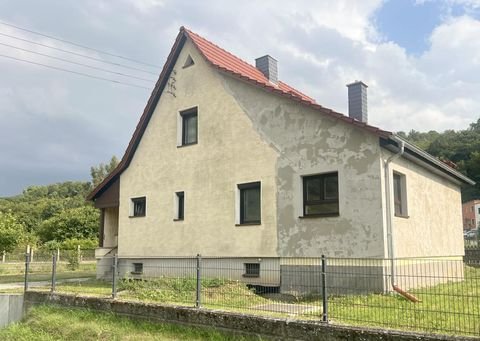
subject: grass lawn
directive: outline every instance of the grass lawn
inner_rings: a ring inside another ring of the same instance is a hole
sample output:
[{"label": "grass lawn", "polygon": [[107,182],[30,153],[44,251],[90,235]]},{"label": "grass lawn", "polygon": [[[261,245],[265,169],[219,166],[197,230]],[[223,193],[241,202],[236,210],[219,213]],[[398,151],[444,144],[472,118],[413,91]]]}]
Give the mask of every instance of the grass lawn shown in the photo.
[{"label": "grass lawn", "polygon": [[[96,275],[96,267],[95,263],[84,263],[80,264],[78,269],[74,270],[71,270],[66,263],[58,263],[56,279],[62,279],[81,278],[90,277],[94,278]],[[24,282],[24,263],[6,263],[4,264],[0,264],[0,284],[19,282]],[[43,263],[31,263],[29,274],[29,281],[51,281],[52,264],[48,262]]]},{"label": "grass lawn", "polygon": [[22,323],[12,325],[0,331],[0,340],[11,341],[25,341],[36,340],[40,341],[61,340],[140,340],[144,341],[155,340],[209,340],[213,341],[228,340],[262,340],[262,337],[240,335],[217,330],[209,327],[194,327],[132,319],[106,312],[96,312],[84,309],[73,309],[51,306],[39,306],[32,309]]},{"label": "grass lawn", "polygon": [[[434,333],[476,336],[480,335],[480,268],[466,267],[465,268],[465,281],[452,282],[410,291],[420,299],[421,303],[413,303],[396,294],[382,294],[329,296],[329,318],[334,324],[376,327]],[[281,317],[293,317],[303,319],[321,319],[321,310],[315,310],[308,313],[293,315],[277,312],[260,311],[257,306],[278,303],[292,303],[317,307],[322,307],[322,302],[319,296],[285,300],[280,296],[262,296],[256,294],[241,282],[218,279],[203,279],[202,284],[202,307]],[[195,278],[158,278],[150,281],[126,280],[118,282],[118,300],[131,300],[193,306],[195,305]],[[111,297],[111,283],[93,280],[85,282],[57,284],[57,292],[107,297]]]},{"label": "grass lawn", "polygon": [[379,294],[332,297],[329,301],[329,316],[335,323],[355,325],[369,326],[446,334],[480,336],[480,268],[465,266],[465,281],[452,282],[410,291],[422,301],[419,303],[413,303],[396,294],[378,295]]}]

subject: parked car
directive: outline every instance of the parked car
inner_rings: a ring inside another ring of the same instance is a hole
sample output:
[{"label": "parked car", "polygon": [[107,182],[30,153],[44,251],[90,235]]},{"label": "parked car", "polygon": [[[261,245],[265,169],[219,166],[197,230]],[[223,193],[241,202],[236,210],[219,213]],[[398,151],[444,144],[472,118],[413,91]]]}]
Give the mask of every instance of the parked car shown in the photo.
[{"label": "parked car", "polygon": [[478,229],[472,229],[474,230],[470,230],[464,233],[464,238],[467,239],[477,239],[478,235]]}]

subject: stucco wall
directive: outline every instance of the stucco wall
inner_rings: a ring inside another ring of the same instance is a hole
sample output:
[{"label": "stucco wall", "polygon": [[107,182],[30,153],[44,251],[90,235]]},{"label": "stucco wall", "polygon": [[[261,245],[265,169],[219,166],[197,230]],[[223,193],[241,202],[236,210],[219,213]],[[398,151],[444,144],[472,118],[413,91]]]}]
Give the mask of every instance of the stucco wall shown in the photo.
[{"label": "stucco wall", "polygon": [[[393,232],[395,243],[395,257],[449,256],[464,255],[461,196],[460,187],[414,163],[399,157],[390,166],[391,170],[405,175],[408,214],[408,218],[393,216]],[[383,158],[387,158],[392,154],[386,150],[382,150]],[[393,186],[390,191],[393,193]]]},{"label": "stucco wall", "polygon": [[[360,129],[336,120],[303,106],[258,89],[228,76],[224,76],[225,86],[254,123],[259,135],[276,150],[281,154],[276,161],[277,210],[278,232],[278,252],[280,256],[316,256],[325,255],[341,257],[384,257],[381,199],[380,149],[377,137]],[[303,215],[302,190],[302,176],[329,172],[337,170],[339,178],[339,197],[340,213],[339,217],[299,218]]]},{"label": "stucco wall", "polygon": [[[175,86],[174,95],[164,92],[159,101],[130,165],[121,175],[119,219],[119,256],[191,256],[199,253],[211,256],[221,255],[242,256],[246,255],[265,256],[275,256],[277,243],[275,205],[275,165],[277,152],[261,139],[252,127],[252,123],[233,99],[224,91],[219,73],[209,66],[187,40],[175,67]],[[262,224],[253,226],[235,226],[236,185],[253,181],[261,181],[262,211]],[[198,144],[177,148],[177,120],[179,111],[198,106]],[[147,200],[146,217],[129,218],[130,198],[146,196]],[[174,221],[174,192],[185,191],[185,221]],[[186,68],[182,67],[189,53],[196,65]]]}]

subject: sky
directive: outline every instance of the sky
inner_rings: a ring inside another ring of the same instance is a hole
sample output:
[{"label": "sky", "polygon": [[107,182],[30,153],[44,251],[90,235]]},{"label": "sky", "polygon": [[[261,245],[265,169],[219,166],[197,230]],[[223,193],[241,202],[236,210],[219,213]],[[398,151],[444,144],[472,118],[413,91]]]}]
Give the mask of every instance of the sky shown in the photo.
[{"label": "sky", "polygon": [[[89,180],[90,166],[109,161],[112,155],[122,156],[180,27],[185,26],[252,64],[255,58],[268,54],[278,60],[279,78],[312,97],[321,105],[347,114],[347,84],[359,79],[368,84],[369,123],[390,131],[465,129],[480,117],[480,0],[441,0],[285,1],[276,0],[250,1],[207,0],[203,1],[169,0],[93,0],[35,1],[1,0],[0,5],[0,197],[20,194],[25,187],[72,180]],[[13,27],[9,24],[75,43],[74,45]]]}]

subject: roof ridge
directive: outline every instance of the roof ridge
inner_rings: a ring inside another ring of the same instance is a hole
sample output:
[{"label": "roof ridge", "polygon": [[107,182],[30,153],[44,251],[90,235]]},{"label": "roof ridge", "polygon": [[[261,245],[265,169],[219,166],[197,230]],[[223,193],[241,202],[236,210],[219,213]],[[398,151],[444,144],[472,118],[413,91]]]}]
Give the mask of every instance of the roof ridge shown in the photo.
[{"label": "roof ridge", "polygon": [[[221,50],[232,57],[244,63],[258,71],[265,79],[267,82],[268,80],[269,79],[265,77],[261,71],[256,68],[253,64],[251,64],[243,59],[226,50],[220,46],[211,41],[204,37],[182,26],[187,33],[190,34],[194,35],[198,37],[212,45]],[[284,82],[281,83],[285,84]],[[274,85],[275,87],[275,84],[271,84]]]}]

